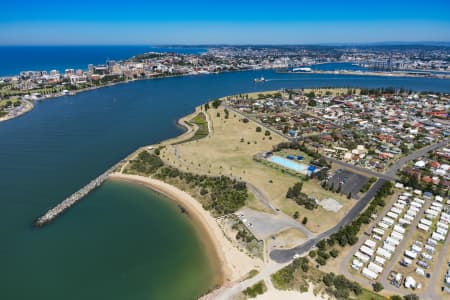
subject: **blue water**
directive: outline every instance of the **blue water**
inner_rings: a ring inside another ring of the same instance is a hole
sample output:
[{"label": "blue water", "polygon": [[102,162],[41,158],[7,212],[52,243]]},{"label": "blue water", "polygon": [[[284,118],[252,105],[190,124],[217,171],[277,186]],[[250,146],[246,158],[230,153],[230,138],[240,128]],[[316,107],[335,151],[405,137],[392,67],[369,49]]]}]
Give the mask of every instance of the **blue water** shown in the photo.
[{"label": "blue water", "polygon": [[17,75],[22,71],[35,70],[45,70],[49,71],[55,69],[61,72],[68,68],[81,69],[87,69],[88,64],[103,64],[108,60],[123,60],[135,55],[151,51],[156,52],[171,52],[193,54],[204,52],[207,49],[188,47],[167,47],[161,48],[149,46],[0,46],[0,76]]},{"label": "blue water", "polygon": [[[179,213],[176,207],[166,210],[160,200],[141,189],[135,193],[133,187],[109,183],[101,187],[44,229],[36,230],[31,227],[32,222],[40,215],[140,146],[157,143],[180,133],[176,120],[207,100],[232,94],[289,88],[326,87],[392,87],[450,92],[450,81],[430,78],[399,78],[368,76],[350,76],[307,74],[278,74],[272,71],[250,71],[138,81],[107,87],[71,96],[66,96],[38,103],[32,111],[20,117],[0,124],[0,299],[14,300],[43,299],[53,300],[66,299],[130,299],[134,300],[161,299],[191,299],[198,295],[206,280],[198,268],[188,268],[190,263],[199,266],[202,261],[198,243],[193,243],[188,250],[180,238],[187,237],[173,226],[161,227],[158,218]],[[172,297],[149,297],[159,289],[171,290]],[[188,286],[192,287],[191,294],[180,298],[181,291]],[[262,76],[271,81],[254,84],[253,79]],[[191,252],[199,252],[197,260],[193,259]]]},{"label": "blue water", "polygon": [[300,163],[298,163],[292,160],[282,157],[274,155],[268,158],[268,160],[283,167],[293,170],[296,172],[306,175],[308,174],[308,167],[310,166]]}]

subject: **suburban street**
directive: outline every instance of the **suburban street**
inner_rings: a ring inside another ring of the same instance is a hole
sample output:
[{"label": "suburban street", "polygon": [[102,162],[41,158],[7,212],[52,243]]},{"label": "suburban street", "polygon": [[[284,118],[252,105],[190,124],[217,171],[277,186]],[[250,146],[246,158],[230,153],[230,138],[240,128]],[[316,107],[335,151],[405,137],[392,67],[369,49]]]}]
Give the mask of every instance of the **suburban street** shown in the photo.
[{"label": "suburban street", "polygon": [[270,254],[271,259],[279,263],[284,263],[290,261],[295,254],[301,255],[307,252],[313,248],[319,241],[330,236],[334,233],[338,232],[341,227],[345,226],[351,222],[354,218],[358,216],[387,180],[380,179],[374,183],[367,193],[356,203],[345,217],[336,225],[332,228],[307,241],[307,242],[291,249],[281,250],[273,250]]},{"label": "suburban street", "polygon": [[[294,227],[299,229],[307,235],[308,239],[301,244],[291,249],[278,249],[272,250],[269,254],[272,261],[264,267],[258,275],[250,279],[234,284],[236,285],[221,288],[213,293],[214,299],[227,299],[243,290],[261,280],[265,281],[270,280],[270,275],[278,271],[291,262],[295,254],[304,255],[316,246],[319,241],[328,237],[337,232],[343,227],[347,225],[358,216],[371,201],[382,186],[388,181],[395,180],[398,170],[410,161],[419,158],[427,153],[447,144],[449,140],[447,139],[438,143],[424,147],[400,159],[396,162],[384,173],[380,173],[342,162],[338,160],[327,158],[331,161],[346,169],[352,170],[356,173],[378,178],[378,179],[364,195],[356,203],[337,225],[318,235],[313,235],[304,228]],[[267,196],[254,186],[248,185],[249,189],[262,204],[277,214],[281,214],[271,205],[270,200]],[[290,140],[289,138],[267,127],[257,120],[252,120],[271,131]],[[240,112],[230,107],[226,107],[244,117],[246,117]],[[432,296],[431,300],[438,299]],[[384,285],[389,289],[388,283]],[[439,259],[444,260],[441,256]]]},{"label": "suburban street", "polygon": [[[270,253],[271,259],[279,263],[284,263],[290,261],[295,254],[301,255],[307,252],[311,249],[322,239],[327,238],[340,230],[340,228],[348,224],[359,215],[375,195],[381,187],[387,180],[383,179],[380,179],[374,183],[367,193],[355,204],[349,212],[337,225],[300,245],[291,249],[281,250],[280,249],[274,250]],[[390,178],[393,178],[401,167],[408,162],[424,155],[430,151],[432,151],[447,144],[449,140],[447,139],[435,144],[427,146],[401,158],[390,167],[385,174]],[[348,165],[349,168],[358,172],[360,168],[352,165]]]},{"label": "suburban street", "polygon": [[374,177],[387,180],[396,180],[395,176],[391,176],[386,174],[381,173],[361,167],[353,165],[354,164],[347,163],[340,160],[328,157],[324,157],[327,158],[325,159],[345,169],[349,169],[359,174],[370,177]]}]

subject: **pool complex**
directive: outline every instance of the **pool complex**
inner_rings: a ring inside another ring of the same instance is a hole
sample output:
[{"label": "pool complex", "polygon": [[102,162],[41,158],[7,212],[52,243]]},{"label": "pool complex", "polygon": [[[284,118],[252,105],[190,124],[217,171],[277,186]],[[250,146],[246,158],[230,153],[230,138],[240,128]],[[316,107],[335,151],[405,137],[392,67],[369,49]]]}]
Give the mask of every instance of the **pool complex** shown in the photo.
[{"label": "pool complex", "polygon": [[308,170],[309,166],[286,158],[274,155],[271,156],[267,158],[270,162],[272,162],[281,166],[295,171],[296,172],[306,175],[309,175],[312,171]]}]

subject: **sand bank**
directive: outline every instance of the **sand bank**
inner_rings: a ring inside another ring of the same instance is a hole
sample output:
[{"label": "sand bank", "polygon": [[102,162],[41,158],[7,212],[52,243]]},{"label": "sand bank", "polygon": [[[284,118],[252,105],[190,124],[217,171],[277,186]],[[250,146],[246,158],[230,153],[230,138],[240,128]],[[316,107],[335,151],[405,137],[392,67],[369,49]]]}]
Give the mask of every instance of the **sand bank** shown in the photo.
[{"label": "sand bank", "polygon": [[205,241],[212,246],[219,265],[221,284],[226,285],[243,277],[251,270],[259,266],[260,262],[249,257],[235,248],[229,240],[225,236],[215,219],[208,211],[204,210],[200,203],[187,193],[171,185],[159,180],[137,175],[132,175],[117,173],[112,173],[109,178],[116,180],[122,180],[142,184],[159,193],[171,199],[181,205],[187,212],[192,219],[194,223],[198,225],[200,234]]}]

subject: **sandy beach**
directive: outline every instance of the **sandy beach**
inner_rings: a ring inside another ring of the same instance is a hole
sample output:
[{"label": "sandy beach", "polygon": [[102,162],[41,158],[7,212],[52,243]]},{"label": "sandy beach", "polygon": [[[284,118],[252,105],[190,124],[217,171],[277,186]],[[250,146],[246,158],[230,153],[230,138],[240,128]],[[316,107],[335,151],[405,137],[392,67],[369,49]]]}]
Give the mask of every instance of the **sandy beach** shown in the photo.
[{"label": "sandy beach", "polygon": [[233,246],[231,242],[227,239],[216,221],[208,211],[204,210],[200,203],[189,194],[171,185],[159,180],[137,175],[131,175],[119,173],[114,173],[109,176],[110,179],[126,181],[144,185],[176,202],[184,208],[197,226],[204,242],[211,245],[215,253],[208,253],[214,256],[219,265],[220,277],[220,284],[225,285],[237,281],[253,269],[258,268],[262,262],[252,259]]},{"label": "sandy beach", "polygon": [[301,293],[297,291],[283,291],[275,289],[270,289],[265,293],[255,298],[255,300],[276,300],[280,299],[287,300],[296,300],[300,299],[305,300],[326,300],[329,298],[325,298],[318,295],[316,297],[313,293],[311,288],[307,293]]},{"label": "sandy beach", "polygon": [[25,102],[25,106],[18,114],[14,115],[9,115],[9,114],[3,117],[0,117],[0,122],[2,122],[16,118],[21,116],[30,111],[34,108],[34,104],[32,102],[25,100],[21,100]]}]

